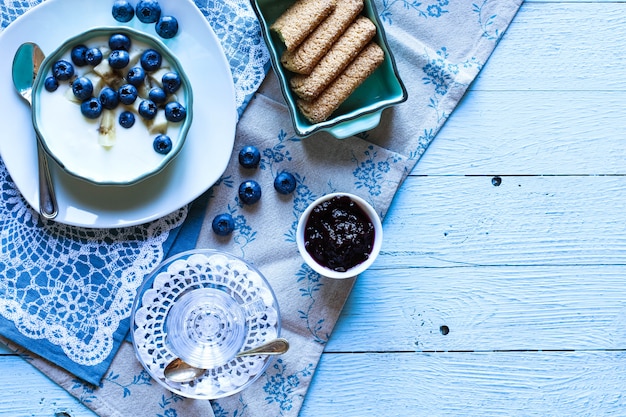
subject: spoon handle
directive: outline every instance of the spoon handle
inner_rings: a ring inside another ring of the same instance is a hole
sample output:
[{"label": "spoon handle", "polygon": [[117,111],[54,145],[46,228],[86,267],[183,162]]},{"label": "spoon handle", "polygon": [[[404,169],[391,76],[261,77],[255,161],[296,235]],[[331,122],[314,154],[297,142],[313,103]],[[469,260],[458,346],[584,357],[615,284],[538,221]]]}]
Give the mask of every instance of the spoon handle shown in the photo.
[{"label": "spoon handle", "polygon": [[58,213],[58,207],[48,164],[47,158],[43,150],[38,137],[37,140],[38,165],[39,187],[39,208],[42,216],[47,219],[54,219]]},{"label": "spoon handle", "polygon": [[253,355],[259,354],[270,355],[278,355],[286,352],[289,348],[289,344],[287,340],[283,338],[278,338],[268,343],[246,351],[240,353],[236,355],[237,357]]}]

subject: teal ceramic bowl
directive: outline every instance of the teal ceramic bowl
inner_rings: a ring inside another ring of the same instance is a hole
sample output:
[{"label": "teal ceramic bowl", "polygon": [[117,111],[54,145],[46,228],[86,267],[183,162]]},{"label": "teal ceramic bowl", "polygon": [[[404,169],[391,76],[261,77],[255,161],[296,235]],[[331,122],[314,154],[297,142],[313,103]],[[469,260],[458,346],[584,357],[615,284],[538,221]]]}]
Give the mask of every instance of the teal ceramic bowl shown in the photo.
[{"label": "teal ceramic bowl", "polygon": [[[67,174],[98,185],[123,186],[135,184],[158,173],[169,164],[182,149],[193,118],[193,97],[192,88],[181,64],[172,52],[158,39],[140,31],[122,27],[98,27],[72,37],[46,56],[34,81],[32,98],[33,124],[45,151]],[[150,48],[161,53],[163,65],[159,71],[147,72],[150,81],[140,87],[138,99],[132,105],[119,105],[108,113],[108,120],[104,117],[106,110],[99,117],[92,119],[82,116],[81,103],[73,98],[71,80],[59,82],[59,88],[53,92],[46,91],[44,80],[52,75],[52,69],[56,62],[62,59],[71,62],[70,51],[75,45],[98,46],[103,52],[103,62],[107,62],[108,40],[113,33],[123,33],[131,39],[130,64],[112,77],[96,76],[96,67],[74,65],[75,76],[87,76],[92,82],[96,98],[100,89],[108,85],[117,90],[118,84],[128,82],[123,78],[127,73],[129,68],[141,65],[139,59],[142,52]],[[186,116],[181,122],[165,122],[164,109],[159,107],[155,120],[147,121],[138,114],[139,103],[146,98],[147,92],[167,71],[178,72],[182,82],[179,90],[168,96],[168,101],[177,101],[186,108]],[[154,139],[162,133],[166,134],[172,141],[171,151],[163,154],[154,150]],[[121,111],[131,111],[135,117],[135,124],[130,128],[123,128],[118,121]],[[113,134],[105,128],[113,126]]]},{"label": "teal ceramic bowl", "polygon": [[392,52],[388,44],[383,27],[380,21],[373,1],[364,0],[364,9],[362,14],[370,19],[378,29],[374,41],[385,51],[385,60],[377,70],[362,84],[353,93],[331,116],[328,120],[313,125],[301,114],[296,105],[296,96],[290,91],[289,84],[290,72],[282,67],[280,58],[286,48],[276,34],[269,29],[275,20],[290,6],[296,1],[292,0],[253,0],[251,3],[260,23],[263,37],[268,47],[272,66],[279,80],[282,92],[287,104],[296,133],[300,136],[308,136],[316,132],[325,131],[338,138],[345,138],[372,129],[379,124],[383,109],[393,106],[406,101],[408,97],[407,92],[398,72]]}]

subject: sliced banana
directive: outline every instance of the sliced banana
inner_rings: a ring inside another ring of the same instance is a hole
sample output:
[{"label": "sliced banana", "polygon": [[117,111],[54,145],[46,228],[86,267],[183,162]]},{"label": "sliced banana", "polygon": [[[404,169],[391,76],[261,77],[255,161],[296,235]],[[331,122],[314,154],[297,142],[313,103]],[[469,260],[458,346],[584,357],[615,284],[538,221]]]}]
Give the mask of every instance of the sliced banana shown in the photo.
[{"label": "sliced banana", "polygon": [[98,143],[102,146],[106,147],[110,147],[114,145],[116,138],[116,112],[113,110],[105,109],[102,113],[100,126],[98,130]]},{"label": "sliced banana", "polygon": [[165,116],[165,112],[163,110],[159,110],[156,115],[154,119],[150,120],[147,126],[150,134],[158,134],[156,133],[165,134],[167,131],[169,123]]},{"label": "sliced banana", "polygon": [[149,76],[154,83],[158,86],[162,88],[163,87],[162,83],[162,79],[163,75],[171,71],[172,70],[168,67],[161,67],[161,68],[154,72],[149,75]]},{"label": "sliced banana", "polygon": [[109,64],[108,59],[103,59],[101,63],[97,65],[93,68],[94,72],[104,79],[104,82],[108,84],[112,78],[117,78],[115,71]]},{"label": "sliced banana", "polygon": [[77,99],[73,92],[73,91],[70,85],[70,88],[67,88],[64,94],[64,97],[68,100],[72,102],[80,105],[81,103],[81,101]]}]

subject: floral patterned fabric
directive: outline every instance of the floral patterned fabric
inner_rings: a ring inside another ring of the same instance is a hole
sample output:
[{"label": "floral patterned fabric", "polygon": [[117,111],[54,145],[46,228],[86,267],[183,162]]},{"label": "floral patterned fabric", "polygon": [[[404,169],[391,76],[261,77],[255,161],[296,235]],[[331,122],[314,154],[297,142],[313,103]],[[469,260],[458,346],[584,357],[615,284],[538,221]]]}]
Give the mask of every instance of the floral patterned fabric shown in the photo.
[{"label": "floral patterned fabric", "polygon": [[[358,285],[358,279],[334,280],[322,277],[306,266],[298,253],[294,236],[297,219],[307,205],[317,197],[333,191],[353,192],[366,199],[384,217],[399,186],[424,152],[483,66],[520,6],[523,0],[479,0],[475,2],[376,0],[376,5],[409,95],[407,102],[383,112],[381,124],[371,131],[343,140],[338,140],[322,132],[304,140],[295,135],[275,76],[271,72],[239,120],[235,149],[251,144],[261,149],[262,161],[258,169],[243,169],[238,165],[235,153],[224,175],[208,194],[203,223],[197,246],[225,250],[249,260],[264,274],[277,294],[283,321],[283,336],[289,339],[292,347],[288,353],[274,360],[264,375],[249,388],[233,396],[212,401],[212,410],[217,417],[262,416],[296,416],[299,412],[321,354],[353,285]],[[143,370],[130,360],[132,347],[127,344],[122,347],[105,378],[97,388],[85,384],[36,358],[32,362],[102,416],[123,416],[139,409],[147,416],[168,416],[205,415],[197,412],[202,402],[173,397],[146,379]],[[260,182],[263,192],[260,202],[252,206],[245,206],[237,199],[237,187],[246,178]],[[214,215],[230,212],[236,220],[235,232],[229,237],[217,237],[210,228]],[[283,170],[293,172],[297,180],[296,192],[286,197],[273,190],[273,178]]]}]

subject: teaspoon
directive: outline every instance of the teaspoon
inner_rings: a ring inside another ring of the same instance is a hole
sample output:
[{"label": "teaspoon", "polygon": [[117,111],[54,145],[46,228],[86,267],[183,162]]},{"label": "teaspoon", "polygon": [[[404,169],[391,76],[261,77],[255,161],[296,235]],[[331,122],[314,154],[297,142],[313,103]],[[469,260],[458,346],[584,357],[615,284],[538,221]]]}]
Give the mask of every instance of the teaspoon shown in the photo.
[{"label": "teaspoon", "polygon": [[[180,383],[192,381],[205,373],[206,369],[199,368],[189,365],[180,358],[176,358],[165,367],[164,372],[165,378],[171,381]],[[254,355],[279,355],[284,353],[290,348],[287,339],[279,338],[252,349],[238,353],[235,357],[249,356]]]},{"label": "teaspoon", "polygon": [[[34,43],[29,42],[21,45],[18,49],[13,60],[12,73],[14,86],[19,94],[31,105],[33,83],[40,68],[40,66],[45,57],[42,51],[38,45]],[[49,169],[47,159],[42,148],[39,138],[37,138],[38,173],[39,189],[39,210],[43,217],[50,219],[54,219],[58,213],[58,207]]]}]

